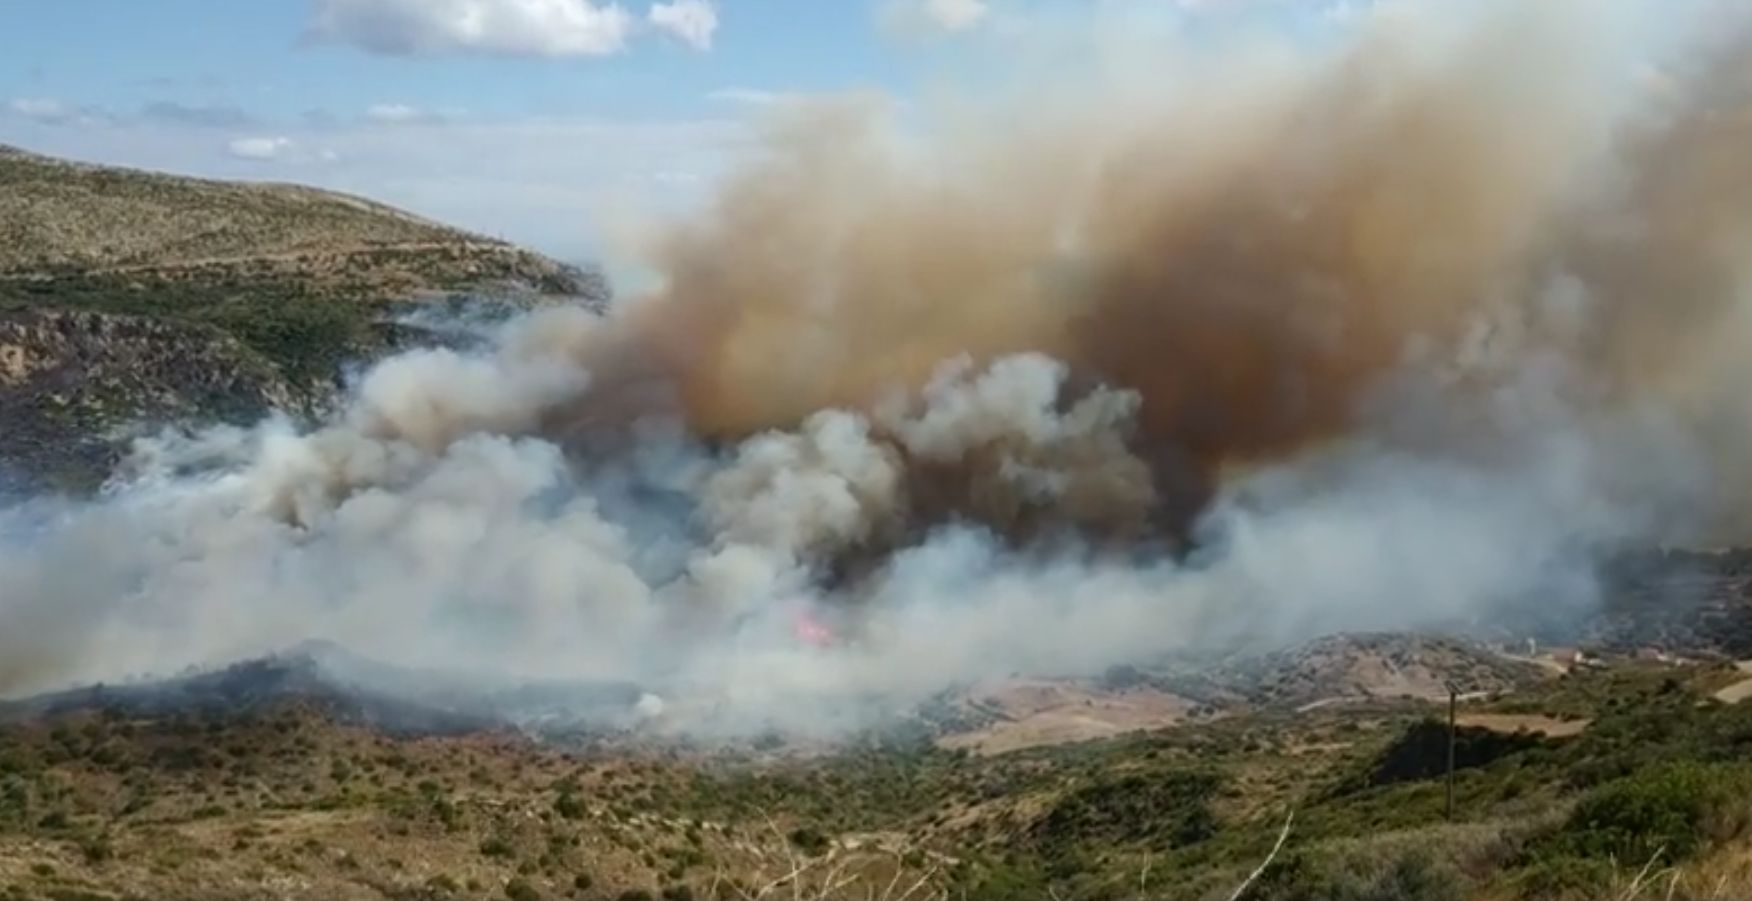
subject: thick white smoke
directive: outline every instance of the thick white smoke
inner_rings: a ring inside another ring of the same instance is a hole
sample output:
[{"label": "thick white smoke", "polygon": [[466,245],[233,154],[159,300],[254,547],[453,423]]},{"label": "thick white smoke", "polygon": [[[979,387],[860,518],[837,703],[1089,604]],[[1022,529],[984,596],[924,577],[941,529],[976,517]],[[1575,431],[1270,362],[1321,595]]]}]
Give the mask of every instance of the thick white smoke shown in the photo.
[{"label": "thick white smoke", "polygon": [[[28,504],[6,510],[0,582],[7,586],[0,649],[8,692],[224,662],[322,637],[387,662],[489,671],[506,677],[645,680],[694,695],[692,705],[671,697],[667,715],[684,729],[841,729],[964,680],[1017,672],[1075,674],[1209,640],[1294,638],[1333,628],[1379,628],[1448,620],[1553,589],[1586,598],[1586,546],[1633,525],[1629,507],[1598,498],[1628,442],[1563,420],[1562,409],[1526,411],[1547,385],[1509,388],[1494,434],[1519,442],[1502,460],[1472,461],[1394,444],[1388,429],[1234,481],[1205,521],[1202,550],[1186,563],[1129,542],[1016,542],[969,519],[909,535],[918,493],[905,468],[943,465],[1010,517],[1020,505],[1077,514],[1148,505],[1148,470],[1126,450],[1137,397],[1104,387],[1067,399],[1065,367],[1040,355],[1009,356],[983,368],[951,359],[920,396],[886,401],[875,415],[822,410],[791,431],[763,433],[721,450],[654,428],[628,453],[642,462],[582,460],[537,433],[545,416],[589,394],[588,372],[567,367],[533,334],[589,336],[614,324],[565,309],[510,325],[494,348],[474,356],[419,350],[369,371],[333,425],[304,434],[281,422],[143,441],[130,476],[97,501]],[[841,613],[848,646],[822,649],[797,641],[789,626],[800,606]],[[833,567],[864,552],[871,556],[860,575],[836,578]],[[605,506],[640,511],[621,522]]]},{"label": "thick white smoke", "polygon": [[[728,193],[719,220],[678,237],[670,288],[607,318],[571,308],[538,312],[503,326],[482,349],[409,351],[367,371],[326,426],[304,432],[283,421],[143,441],[125,470],[97,500],[38,499],[0,508],[0,695],[228,661],[327,638],[374,659],[524,678],[635,679],[663,696],[641,707],[684,730],[737,732],[777,727],[831,733],[963,681],[1011,673],[1076,674],[1188,646],[1474,620],[1511,605],[1586,606],[1596,550],[1731,521],[1738,505],[1712,496],[1743,466],[1744,404],[1720,387],[1745,368],[1743,272],[1718,264],[1745,240],[1737,169],[1704,172],[1709,192],[1661,166],[1752,143],[1690,121],[1715,107],[1679,104],[1649,142],[1618,152],[1610,134],[1654,127],[1593,60],[1606,30],[1575,3],[1569,30],[1550,12],[1510,41],[1494,17],[1468,42],[1392,18],[1358,36],[1354,55],[1292,64],[1276,53],[1182,107],[1185,154],[1168,154],[1170,126],[1094,128],[1111,116],[1075,114],[1076,139],[1018,124],[1014,163],[988,164],[995,136],[979,135],[965,184],[903,172],[858,150],[763,164]],[[1367,113],[1344,117],[1303,153],[1284,153],[1280,136],[1308,134],[1297,101],[1341,112],[1352,90]],[[1394,66],[1428,39],[1452,62],[1385,89],[1355,79]],[[1628,287],[1690,292],[1682,326],[1639,305]],[[843,643],[820,648],[794,633],[800,614],[827,621]],[[1503,81],[1505,70],[1548,79],[1524,98]],[[1700,193],[1721,200],[1704,221],[1680,215]],[[1527,130],[1524,153],[1499,133]],[[932,191],[966,187],[947,205]]]}]

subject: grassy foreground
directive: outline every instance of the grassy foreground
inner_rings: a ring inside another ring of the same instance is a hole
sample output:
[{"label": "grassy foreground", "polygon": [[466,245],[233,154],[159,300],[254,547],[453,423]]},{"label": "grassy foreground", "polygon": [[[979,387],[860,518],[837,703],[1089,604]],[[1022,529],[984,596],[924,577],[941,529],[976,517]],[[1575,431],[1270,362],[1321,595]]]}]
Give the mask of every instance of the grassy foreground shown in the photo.
[{"label": "grassy foreground", "polygon": [[1742,898],[1752,891],[1752,707],[1712,700],[1731,668],[1633,668],[1576,674],[1534,691],[1467,706],[1459,744],[1455,821],[1444,820],[1445,729],[1412,701],[1290,715],[1252,714],[1107,741],[986,757],[937,749],[922,736],[888,736],[823,756],[610,745],[566,750],[507,735],[395,738],[343,723],[329,712],[291,704],[223,718],[190,715],[142,721],[99,710],[9,726],[0,735],[0,898],[668,898],[1230,899],[1238,887],[1256,901],[1455,901],[1470,898]]}]

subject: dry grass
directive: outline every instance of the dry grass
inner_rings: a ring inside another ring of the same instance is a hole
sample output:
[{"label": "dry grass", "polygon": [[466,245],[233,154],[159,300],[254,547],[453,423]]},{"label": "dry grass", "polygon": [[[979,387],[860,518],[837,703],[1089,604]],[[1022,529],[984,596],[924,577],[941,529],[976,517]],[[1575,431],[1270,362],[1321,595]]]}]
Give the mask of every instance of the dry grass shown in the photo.
[{"label": "dry grass", "polygon": [[1099,739],[1172,726],[1184,720],[1192,704],[1186,699],[1148,687],[1113,692],[1096,690],[1068,681],[1014,680],[974,689],[971,704],[996,720],[982,727],[949,735],[938,742],[943,748],[968,750],[985,755],[1003,754],[1023,749]]},{"label": "dry grass", "polygon": [[454,229],[358,198],[291,185],[229,183],[115,168],[80,165],[25,153],[0,153],[0,273],[135,266],[192,265],[207,261],[312,253],[401,244],[486,242]]},{"label": "dry grass", "polygon": [[1525,732],[1553,738],[1566,738],[1581,734],[1590,725],[1587,719],[1560,719],[1553,717],[1529,714],[1509,714],[1467,713],[1456,716],[1457,725],[1485,729],[1496,732],[1507,733]]},{"label": "dry grass", "polygon": [[531,283],[553,282],[562,293],[567,275],[557,264],[506,243],[443,225],[361,198],[296,185],[226,182],[109,167],[88,166],[16,151],[0,153],[0,280],[35,283],[73,276],[88,280],[101,275],[184,284],[248,286],[298,281],[360,295],[401,296],[423,288],[450,287],[470,281],[512,277]]}]

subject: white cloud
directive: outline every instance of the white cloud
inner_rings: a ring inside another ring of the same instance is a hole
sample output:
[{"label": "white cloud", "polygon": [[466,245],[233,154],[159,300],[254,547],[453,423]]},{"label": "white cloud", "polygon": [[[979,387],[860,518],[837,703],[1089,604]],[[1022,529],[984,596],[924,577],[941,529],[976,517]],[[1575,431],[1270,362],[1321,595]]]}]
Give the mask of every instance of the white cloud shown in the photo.
[{"label": "white cloud", "polygon": [[227,145],[228,152],[234,157],[251,160],[269,160],[277,158],[292,147],[292,141],[285,137],[251,137],[235,139]]},{"label": "white cloud", "polygon": [[717,102],[749,106],[770,106],[783,103],[794,102],[803,96],[796,93],[737,87],[727,87],[707,92],[706,99]]},{"label": "white cloud", "polygon": [[649,11],[649,20],[653,26],[672,35],[697,50],[710,50],[718,22],[717,13],[710,0],[673,0],[673,2],[661,2],[653,4]]},{"label": "white cloud", "polygon": [[885,25],[901,35],[917,37],[955,33],[970,30],[985,21],[991,13],[990,0],[889,0],[881,9]]},{"label": "white cloud", "polygon": [[443,121],[444,117],[437,113],[404,104],[394,103],[372,105],[366,110],[365,117],[371,121],[383,124],[435,123]]},{"label": "white cloud", "polygon": [[173,101],[155,101],[144,106],[140,112],[141,117],[160,120],[168,123],[202,127],[218,127],[229,128],[246,127],[254,123],[254,118],[242,109],[232,106],[191,105]]},{"label": "white cloud", "polygon": [[633,17],[617,3],[599,3],[588,0],[317,0],[308,33],[313,39],[352,44],[370,52],[389,55],[468,53],[510,56],[596,56],[612,54],[624,48],[633,28]]},{"label": "white cloud", "polygon": [[989,14],[989,4],[983,0],[925,0],[924,9],[926,14],[941,28],[946,31],[960,31],[975,26]]},{"label": "white cloud", "polygon": [[69,125],[94,126],[108,121],[113,117],[102,108],[93,106],[73,106],[56,99],[40,97],[14,98],[5,105],[5,112],[41,125]]},{"label": "white cloud", "polygon": [[3,112],[43,125],[77,125],[83,127],[114,126],[130,122],[139,123],[147,122],[195,128],[240,128],[249,127],[257,121],[251,114],[236,106],[187,104],[175,101],[163,100],[148,102],[135,110],[123,111],[90,104],[71,105],[57,99],[37,97],[13,99],[5,104]]},{"label": "white cloud", "polygon": [[376,104],[367,109],[367,118],[380,122],[395,123],[412,121],[421,118],[422,112],[416,108],[402,104]]},{"label": "white cloud", "polygon": [[43,122],[61,122],[70,117],[71,113],[64,104],[57,100],[45,98],[17,98],[8,103],[8,108],[13,114]]}]

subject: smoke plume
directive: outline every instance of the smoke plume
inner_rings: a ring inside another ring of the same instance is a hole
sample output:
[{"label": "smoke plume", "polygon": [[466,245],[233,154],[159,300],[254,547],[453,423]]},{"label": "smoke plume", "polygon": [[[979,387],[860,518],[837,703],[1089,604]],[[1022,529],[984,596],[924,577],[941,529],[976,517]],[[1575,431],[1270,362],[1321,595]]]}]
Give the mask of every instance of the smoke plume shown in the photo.
[{"label": "smoke plume", "polygon": [[[666,231],[651,253],[663,285],[608,315],[550,309],[504,326],[485,350],[410,352],[373,367],[332,422],[312,431],[277,422],[143,441],[126,473],[96,502],[36,500],[0,512],[0,692],[243,656],[319,636],[395,661],[448,663],[526,677],[630,677],[672,687],[662,714],[687,729],[835,729],[963,680],[1010,672],[1075,673],[1200,643],[1480,619],[1513,604],[1588,604],[1592,555],[1619,542],[1742,539],[1752,433],[1744,392],[1751,361],[1752,64],[1744,18],[1698,3],[1651,37],[1646,3],[1388,4],[1317,38],[1219,30],[1140,49],[1102,36],[1080,76],[1016,62],[1014,95],[959,105],[945,121],[900,120],[870,103],[824,103],[788,110],[707,211]],[[797,614],[826,617],[840,642],[808,647],[789,628]]]}]

